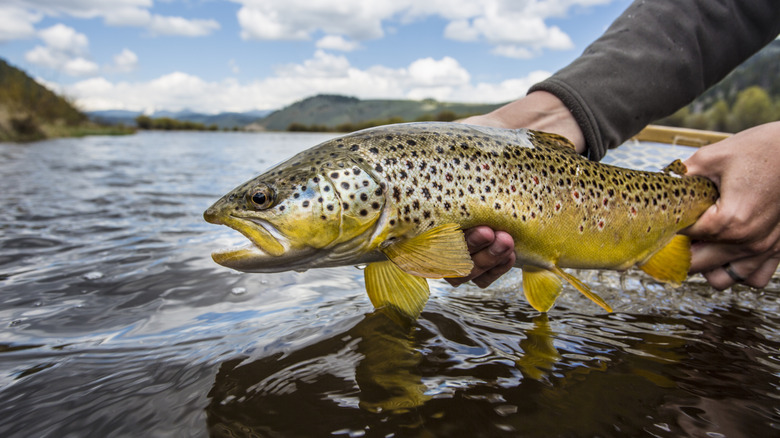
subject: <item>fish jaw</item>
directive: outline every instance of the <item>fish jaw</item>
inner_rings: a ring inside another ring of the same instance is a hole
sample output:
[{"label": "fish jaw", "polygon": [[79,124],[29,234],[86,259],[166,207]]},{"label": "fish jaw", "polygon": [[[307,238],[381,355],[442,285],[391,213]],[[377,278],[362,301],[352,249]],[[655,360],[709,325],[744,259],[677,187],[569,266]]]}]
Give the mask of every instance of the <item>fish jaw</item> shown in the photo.
[{"label": "fish jaw", "polygon": [[276,231],[272,225],[260,219],[235,217],[225,213],[215,205],[204,212],[204,219],[211,224],[225,225],[236,230],[250,240],[251,244],[243,247],[218,250],[212,253],[212,259],[220,265],[245,272],[257,272],[258,267],[263,266],[273,267],[273,261],[286,253],[287,239]]}]

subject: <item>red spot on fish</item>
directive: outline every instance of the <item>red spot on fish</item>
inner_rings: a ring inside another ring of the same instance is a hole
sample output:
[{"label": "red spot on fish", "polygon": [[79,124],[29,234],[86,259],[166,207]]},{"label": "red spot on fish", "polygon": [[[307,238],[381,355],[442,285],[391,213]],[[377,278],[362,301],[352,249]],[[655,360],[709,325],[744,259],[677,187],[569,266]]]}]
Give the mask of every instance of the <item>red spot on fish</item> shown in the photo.
[{"label": "red spot on fish", "polygon": [[637,209],[633,206],[631,206],[630,211],[633,216],[636,216],[637,214]]},{"label": "red spot on fish", "polygon": [[572,194],[575,199],[579,199],[580,197],[580,195],[578,191],[573,191]]},{"label": "red spot on fish", "polygon": [[608,198],[604,198],[603,201],[603,205],[606,207],[607,206],[609,201],[608,202]]},{"label": "red spot on fish", "polygon": [[604,220],[599,220],[598,224],[598,228],[601,230],[603,230],[603,229],[605,225],[605,224]]},{"label": "red spot on fish", "polygon": [[516,192],[516,187],[513,185],[511,185],[510,188],[512,192]]},{"label": "red spot on fish", "polygon": [[487,164],[483,164],[483,166],[482,166],[484,170],[489,170],[490,168],[491,167]]},{"label": "red spot on fish", "polygon": [[560,211],[561,208],[561,204],[558,202],[556,202],[555,207],[555,212]]},{"label": "red spot on fish", "polygon": [[534,183],[537,185],[539,184],[539,180],[537,176],[533,176]]}]

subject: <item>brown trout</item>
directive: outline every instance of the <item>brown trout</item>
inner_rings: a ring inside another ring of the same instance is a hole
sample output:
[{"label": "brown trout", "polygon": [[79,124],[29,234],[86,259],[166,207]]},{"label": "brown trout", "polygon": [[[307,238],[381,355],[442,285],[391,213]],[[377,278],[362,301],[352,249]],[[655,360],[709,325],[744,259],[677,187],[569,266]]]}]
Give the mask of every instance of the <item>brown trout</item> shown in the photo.
[{"label": "brown trout", "polygon": [[690,240],[676,232],[692,224],[718,197],[717,187],[705,178],[685,175],[685,166],[677,160],[661,172],[636,171],[590,161],[576,153],[571,143],[561,136],[529,130],[506,130],[453,123],[411,123],[376,127],[333,139],[300,153],[228,193],[203,213],[207,222],[228,225],[251,240],[251,246],[214,252],[213,259],[223,266],[246,272],[270,272],[365,264],[365,284],[374,307],[392,306],[413,318],[420,314],[430,294],[426,278],[450,278],[468,275],[473,266],[462,230],[482,224],[513,235],[518,267],[523,269],[523,289],[529,303],[542,313],[552,308],[566,281],[608,311],[610,306],[563,268],[624,270],[636,266],[658,280],[678,284],[686,279],[690,263]]}]

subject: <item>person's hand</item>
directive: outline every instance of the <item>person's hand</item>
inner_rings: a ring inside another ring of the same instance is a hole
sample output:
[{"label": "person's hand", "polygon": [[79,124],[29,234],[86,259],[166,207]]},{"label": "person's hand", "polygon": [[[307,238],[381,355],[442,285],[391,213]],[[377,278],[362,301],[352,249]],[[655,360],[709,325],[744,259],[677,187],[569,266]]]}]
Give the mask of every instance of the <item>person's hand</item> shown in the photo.
[{"label": "person's hand", "polygon": [[[563,135],[573,142],[578,152],[583,152],[585,148],[584,137],[578,124],[566,106],[555,96],[547,92],[537,91],[501,107],[488,114],[473,116],[460,121],[460,123],[509,129],[526,128]],[[449,283],[456,286],[471,280],[478,286],[484,288],[488,286],[502,275],[511,269],[515,261],[514,244],[512,236],[503,231],[494,230],[486,226],[479,226],[464,231],[474,265],[472,272],[467,277],[447,279]]]},{"label": "person's hand", "polygon": [[696,223],[681,232],[700,242],[693,245],[691,272],[701,272],[712,286],[718,289],[724,289],[738,282],[758,288],[766,286],[780,263],[780,122],[774,122],[746,130],[718,143],[701,148],[685,162],[689,174],[701,175],[714,181],[720,191],[720,198],[700,217]]},{"label": "person's hand", "polygon": [[445,279],[452,285],[457,286],[470,280],[483,289],[488,286],[502,275],[511,269],[514,264],[516,256],[514,250],[514,244],[512,236],[502,231],[495,231],[486,226],[478,226],[465,231],[466,241],[474,263],[474,267],[469,275],[465,277]]}]

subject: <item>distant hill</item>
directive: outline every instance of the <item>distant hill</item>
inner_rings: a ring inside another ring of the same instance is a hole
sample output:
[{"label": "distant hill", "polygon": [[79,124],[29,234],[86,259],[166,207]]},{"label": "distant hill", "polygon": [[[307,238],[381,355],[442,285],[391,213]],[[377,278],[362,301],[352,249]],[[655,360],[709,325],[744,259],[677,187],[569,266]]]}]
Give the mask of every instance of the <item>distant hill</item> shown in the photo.
[{"label": "distant hill", "polygon": [[42,124],[62,124],[68,126],[78,125],[86,121],[86,116],[73,107],[69,102],[39,84],[24,72],[10,65],[4,60],[0,58],[0,140],[9,141],[38,139],[46,136],[42,129]]},{"label": "distant hill", "polygon": [[753,86],[757,86],[761,88],[774,100],[780,99],[780,40],[775,40],[743,63],[717,84],[694,101],[708,106],[718,99],[724,99],[730,106],[735,102],[739,92]]},{"label": "distant hill", "polygon": [[31,141],[50,137],[77,136],[96,134],[114,134],[132,132],[125,129],[108,129],[90,122],[85,114],[81,112],[65,99],[38,83],[21,70],[0,59],[0,141]]},{"label": "distant hill", "polygon": [[405,100],[363,100],[352,97],[336,95],[319,95],[299,101],[275,112],[247,127],[247,129],[279,131],[284,131],[296,126],[305,127],[320,127],[332,130],[342,126],[355,126],[371,122],[391,121],[412,121],[426,118],[432,120],[442,117],[449,119],[488,112],[502,105],[499,104],[480,104],[444,103],[429,99],[421,101]]},{"label": "distant hill", "polygon": [[[162,118],[164,117],[187,122],[200,123],[207,126],[215,125],[218,129],[227,129],[242,128],[269,114],[271,111],[265,111],[255,110],[246,112],[228,112],[211,115],[207,114],[196,113],[191,111],[172,112],[168,111],[158,111],[149,116],[153,118]],[[114,110],[105,110],[101,111],[91,111],[86,113],[92,120],[104,123],[115,125],[122,124],[130,126],[135,126],[137,117],[144,113],[137,111]]]},{"label": "distant hill", "polygon": [[738,67],[718,83],[713,86],[687,106],[682,108],[675,113],[656,122],[659,124],[689,128],[731,132],[738,132],[750,127],[780,119],[780,40],[775,40]]}]

